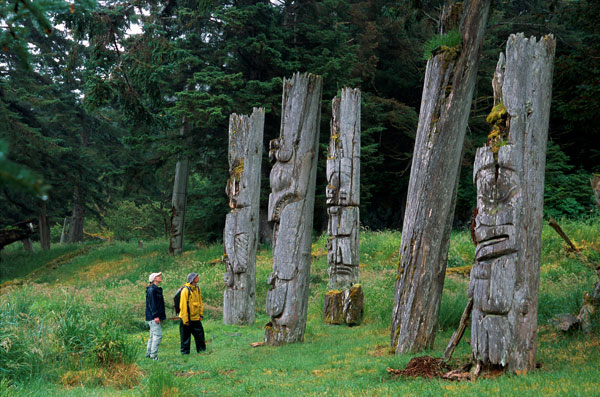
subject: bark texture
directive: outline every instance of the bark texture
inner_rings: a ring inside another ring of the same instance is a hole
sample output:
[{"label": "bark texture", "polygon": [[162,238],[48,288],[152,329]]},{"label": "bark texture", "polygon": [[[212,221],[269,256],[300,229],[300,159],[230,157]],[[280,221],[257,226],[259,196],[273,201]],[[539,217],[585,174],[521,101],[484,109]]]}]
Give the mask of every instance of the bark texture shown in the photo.
[{"label": "bark texture", "polygon": [[291,79],[284,79],[283,88],[281,127],[280,137],[271,141],[269,155],[270,159],[275,162],[270,175],[270,183],[272,191],[269,197],[268,219],[273,225],[273,270],[268,279],[271,288],[267,291],[266,312],[272,319],[265,327],[265,343],[275,345],[303,341],[306,322],[311,254],[311,245],[319,133],[322,86],[322,78],[316,75],[296,73]]},{"label": "bark texture", "polygon": [[487,120],[494,124],[487,145],[478,149],[475,160],[473,178],[477,188],[477,214],[475,228],[476,248],[468,295],[473,299],[471,342],[474,358],[484,366],[502,366],[511,371],[530,371],[535,368],[537,343],[537,314],[545,163],[555,42],[553,35],[546,36],[539,41],[519,34],[508,37],[505,59],[501,53],[494,79],[497,103]]},{"label": "bark texture", "polygon": [[[477,73],[480,49],[488,17],[491,0],[473,0],[465,3],[462,18],[451,18],[463,21],[460,30],[463,40],[461,48],[444,48],[430,59],[427,64],[419,121],[414,151],[403,227],[391,333],[391,344],[398,354],[413,352],[433,347],[438,320],[452,222],[464,139]],[[458,9],[451,7],[454,13]]]},{"label": "bark texture", "polygon": [[[344,294],[351,286],[359,281],[359,215],[360,193],[360,164],[361,98],[360,89],[343,88],[340,97],[335,97],[332,101],[332,115],[330,141],[326,163],[327,182],[326,193],[326,202],[328,206],[328,261],[329,285],[330,291],[325,295],[324,310],[324,322],[332,324],[339,324],[338,320],[347,317],[342,308],[349,306],[343,304],[339,299],[330,302],[330,298],[335,297],[337,292]],[[354,302],[362,308],[363,302]],[[341,304],[333,304],[339,300]],[[355,319],[351,320],[356,323]]]},{"label": "bark texture", "polygon": [[50,250],[50,226],[48,220],[46,209],[46,203],[42,202],[41,206],[40,213],[38,220],[40,237],[40,243],[42,250]]},{"label": "bark texture", "polygon": [[253,324],[255,319],[256,265],[256,253],[258,242],[260,185],[264,122],[264,109],[255,109],[251,116],[232,114],[229,119],[229,166],[230,178],[227,183],[226,192],[229,198],[229,205],[232,210],[226,217],[224,236],[225,253],[223,260],[226,269],[225,278],[224,307],[223,318],[225,324]]},{"label": "bark texture", "polygon": [[[172,197],[170,227],[170,240],[169,253],[175,255],[181,254],[183,249],[184,233],[187,194],[189,167],[189,158],[183,158],[178,161],[176,165],[176,170]],[[180,136],[186,136],[189,126],[184,116]]]},{"label": "bark texture", "polygon": [[73,211],[70,222],[69,235],[69,242],[73,243],[76,242],[81,242],[83,239],[84,217],[84,213],[85,205],[84,195],[81,193],[81,189],[77,186],[75,186],[73,197]]}]

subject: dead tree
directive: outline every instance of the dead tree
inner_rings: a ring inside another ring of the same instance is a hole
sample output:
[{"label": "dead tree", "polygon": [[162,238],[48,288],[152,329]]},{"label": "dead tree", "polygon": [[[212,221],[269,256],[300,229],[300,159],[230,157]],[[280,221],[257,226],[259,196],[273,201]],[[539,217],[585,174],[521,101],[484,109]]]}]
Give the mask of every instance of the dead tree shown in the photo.
[{"label": "dead tree", "polygon": [[359,282],[359,215],[360,193],[360,168],[361,98],[360,89],[343,88],[340,97],[335,97],[332,102],[332,112],[331,131],[328,157],[326,161],[327,184],[326,191],[326,201],[328,205],[328,237],[329,291],[324,295],[323,321],[330,324],[347,323],[353,325],[361,323],[363,308],[363,290],[357,285],[351,292],[350,288]]},{"label": "dead tree", "polygon": [[[175,255],[181,254],[183,249],[185,218],[189,168],[189,159],[185,157],[179,160],[176,165],[176,171],[173,190],[171,208],[170,231],[170,238],[169,253]],[[184,115],[182,126],[180,132],[181,137],[185,136],[189,130],[189,125]]]},{"label": "dead tree", "polygon": [[316,75],[295,73],[291,79],[284,79],[280,137],[271,141],[269,155],[270,159],[275,162],[270,175],[270,183],[272,191],[269,197],[268,219],[273,225],[273,271],[268,278],[270,288],[267,293],[266,312],[272,319],[265,327],[265,343],[275,345],[303,341],[306,324],[311,256],[311,244],[319,134],[322,87],[322,78]]},{"label": "dead tree", "polygon": [[226,217],[224,236],[225,253],[222,259],[226,267],[223,318],[225,324],[253,324],[255,317],[256,265],[256,254],[258,243],[260,184],[264,122],[264,109],[254,109],[251,116],[232,114],[229,119],[229,167],[230,177],[225,190],[229,198],[229,205],[232,210]]},{"label": "dead tree", "polygon": [[468,294],[473,300],[471,344],[474,357],[478,364],[485,367],[500,366],[512,371],[532,371],[536,366],[538,293],[540,261],[545,160],[551,97],[551,89],[555,40],[551,34],[538,41],[518,33],[508,38],[505,58],[501,53],[494,78],[496,104],[487,119],[493,126],[486,145],[477,150],[474,166],[473,176],[477,189],[477,201],[475,265],[472,270]]},{"label": "dead tree", "polygon": [[[440,46],[440,51],[429,59],[426,70],[419,121],[412,163],[403,228],[394,304],[391,334],[391,344],[397,355],[433,347],[443,286],[464,139],[477,73],[480,50],[488,17],[491,0],[473,0],[455,5],[449,10],[452,17],[445,17],[444,21],[459,23],[463,43],[454,47]],[[451,23],[444,31],[453,28]]]}]

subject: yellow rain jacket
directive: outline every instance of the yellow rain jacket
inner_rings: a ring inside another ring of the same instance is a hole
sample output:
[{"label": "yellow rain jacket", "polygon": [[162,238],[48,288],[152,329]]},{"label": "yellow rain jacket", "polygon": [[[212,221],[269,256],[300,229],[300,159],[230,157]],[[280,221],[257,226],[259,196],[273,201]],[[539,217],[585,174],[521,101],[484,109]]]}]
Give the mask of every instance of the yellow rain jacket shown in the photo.
[{"label": "yellow rain jacket", "polygon": [[[181,291],[179,316],[185,325],[189,325],[189,321],[200,321],[203,317],[203,304],[201,296],[200,288],[189,283],[186,283]],[[189,308],[188,305],[188,294],[189,298]]]}]

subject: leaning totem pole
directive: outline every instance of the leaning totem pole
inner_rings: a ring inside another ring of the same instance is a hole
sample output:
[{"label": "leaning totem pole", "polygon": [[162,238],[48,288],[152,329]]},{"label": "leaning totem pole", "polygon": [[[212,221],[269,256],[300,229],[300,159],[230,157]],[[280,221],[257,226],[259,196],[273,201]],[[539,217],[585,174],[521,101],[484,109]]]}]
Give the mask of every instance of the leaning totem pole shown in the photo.
[{"label": "leaning totem pole", "polygon": [[455,203],[458,185],[462,151],[477,75],[479,56],[492,0],[471,0],[454,4],[444,16],[443,21],[444,32],[458,28],[463,42],[454,47],[442,46],[428,61],[426,71],[408,189],[396,283],[390,340],[396,354],[412,353],[433,348],[438,322]]},{"label": "leaning totem pole", "polygon": [[518,33],[509,37],[506,50],[506,59],[501,53],[493,81],[495,106],[487,119],[493,126],[486,145],[477,150],[474,166],[473,176],[477,189],[477,212],[474,231],[476,245],[474,266],[472,270],[468,294],[473,300],[471,343],[473,354],[478,366],[500,366],[512,371],[531,371],[536,367],[537,315],[545,161],[551,97],[551,89],[555,40],[551,34],[538,41]]},{"label": "leaning totem pole", "polygon": [[341,97],[335,97],[332,102],[332,111],[331,132],[328,156],[326,163],[327,182],[326,193],[326,201],[328,205],[328,234],[329,291],[325,294],[324,303],[323,319],[325,323],[357,325],[362,321],[364,296],[359,282],[359,215],[360,193],[360,137],[361,95],[358,89],[344,88],[341,92]]},{"label": "leaning totem pole", "polygon": [[271,193],[269,197],[268,212],[268,219],[273,225],[273,270],[268,279],[271,288],[267,291],[266,310],[271,319],[265,327],[265,343],[275,345],[303,341],[306,323],[311,255],[311,245],[321,105],[322,78],[316,75],[295,73],[291,79],[284,79],[280,137],[271,141],[269,155],[271,161],[275,161],[270,176]]},{"label": "leaning totem pole", "polygon": [[255,317],[256,268],[256,254],[258,242],[260,183],[264,121],[264,109],[255,108],[251,116],[232,114],[229,120],[229,167],[230,177],[227,183],[226,192],[229,198],[229,204],[231,211],[226,217],[224,236],[225,254],[222,259],[226,267],[223,318],[225,324],[253,324]]}]

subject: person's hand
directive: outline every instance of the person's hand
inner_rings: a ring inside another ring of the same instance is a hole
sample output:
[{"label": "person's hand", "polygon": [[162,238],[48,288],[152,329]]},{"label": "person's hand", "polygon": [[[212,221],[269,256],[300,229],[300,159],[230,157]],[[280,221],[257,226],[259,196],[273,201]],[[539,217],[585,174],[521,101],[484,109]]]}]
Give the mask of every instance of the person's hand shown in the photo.
[{"label": "person's hand", "polygon": [[200,316],[200,320],[202,321],[203,320],[203,316]]},{"label": "person's hand", "polygon": [[159,324],[160,322],[159,316],[158,318],[157,316],[154,320],[156,324]]}]

